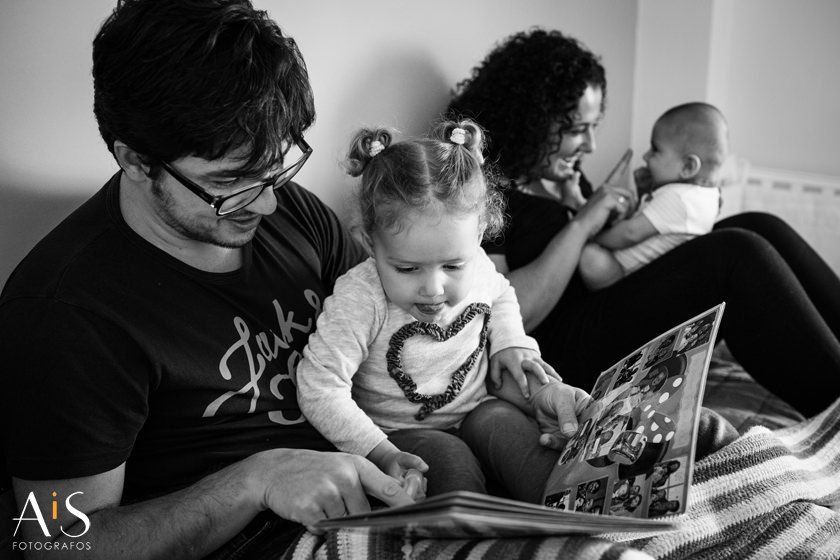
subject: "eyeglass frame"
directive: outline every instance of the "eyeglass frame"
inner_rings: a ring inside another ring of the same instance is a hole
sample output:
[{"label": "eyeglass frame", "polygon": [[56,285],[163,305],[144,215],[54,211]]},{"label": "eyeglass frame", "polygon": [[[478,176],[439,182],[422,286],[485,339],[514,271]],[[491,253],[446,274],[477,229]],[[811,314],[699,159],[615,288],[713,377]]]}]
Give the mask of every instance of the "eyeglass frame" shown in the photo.
[{"label": "eyeglass frame", "polygon": [[[294,137],[295,143],[303,153],[299,159],[272,176],[232,193],[224,195],[214,195],[181,173],[170,164],[164,161],[159,162],[162,168],[182,185],[212,207],[215,211],[217,216],[226,216],[244,208],[255,201],[267,187],[271,187],[275,190],[285,185],[299,172],[310,156],[313,150],[309,144],[301,137]],[[225,201],[251,190],[256,191],[256,195],[242,204],[222,213],[221,208]]]}]

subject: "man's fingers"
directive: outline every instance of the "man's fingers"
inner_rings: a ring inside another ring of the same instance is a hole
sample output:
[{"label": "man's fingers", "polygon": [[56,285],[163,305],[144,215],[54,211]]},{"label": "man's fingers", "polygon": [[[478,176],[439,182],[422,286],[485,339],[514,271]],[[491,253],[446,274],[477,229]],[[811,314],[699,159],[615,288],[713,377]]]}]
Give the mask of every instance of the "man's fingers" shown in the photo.
[{"label": "man's fingers", "polygon": [[[389,476],[382,472],[372,462],[360,457],[356,457],[357,473],[363,490],[362,497],[366,493],[379,499],[387,505],[392,506],[410,505],[415,502],[411,498],[401,486],[400,481]],[[353,505],[348,502],[348,508]],[[349,513],[356,513],[352,511]]]},{"label": "man's fingers", "polygon": [[331,519],[348,515],[349,511],[343,499],[339,497],[338,499],[332,500],[324,506],[323,512],[326,518]]}]

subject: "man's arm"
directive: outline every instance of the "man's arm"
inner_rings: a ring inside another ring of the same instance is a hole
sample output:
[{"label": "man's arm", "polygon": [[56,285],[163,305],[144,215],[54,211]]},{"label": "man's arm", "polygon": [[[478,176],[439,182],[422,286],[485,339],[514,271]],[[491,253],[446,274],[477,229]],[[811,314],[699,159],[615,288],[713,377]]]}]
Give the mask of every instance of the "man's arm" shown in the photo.
[{"label": "man's arm", "polygon": [[[370,511],[366,493],[390,505],[402,505],[413,503],[396,480],[384,474],[365,458],[341,453],[326,453],[304,450],[275,449],[259,453],[219,471],[180,491],[144,502],[119,507],[124,481],[124,464],[110,471],[89,477],[50,481],[33,481],[14,478],[13,483],[18,504],[25,505],[31,491],[41,506],[50,537],[45,537],[38,522],[34,520],[21,521],[19,536],[25,541],[90,542],[90,550],[85,550],[85,558],[201,558],[231,539],[260,511],[271,509],[281,517],[310,526],[321,519]],[[27,558],[78,558],[78,549],[53,547],[48,550],[27,549]],[[53,520],[48,504],[55,500],[62,504],[69,495],[80,492],[71,499],[71,505],[89,518],[89,529],[82,519],[64,507],[57,508],[57,519]],[[36,516],[28,506],[21,516],[31,518]]]}]

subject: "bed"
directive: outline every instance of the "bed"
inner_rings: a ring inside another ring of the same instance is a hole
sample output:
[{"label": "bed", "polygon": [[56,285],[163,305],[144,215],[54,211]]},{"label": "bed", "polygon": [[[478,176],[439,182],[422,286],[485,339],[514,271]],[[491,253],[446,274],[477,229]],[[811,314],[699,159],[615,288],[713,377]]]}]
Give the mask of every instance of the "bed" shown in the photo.
[{"label": "bed", "polygon": [[703,404],[724,415],[742,434],[738,440],[696,463],[688,511],[677,520],[677,530],[658,534],[604,534],[593,537],[567,536],[548,538],[478,539],[408,539],[358,531],[331,531],[324,535],[304,534],[284,558],[289,559],[490,559],[634,559],[773,558],[840,558],[840,399],[816,418],[805,419],[780,398],[760,386],[732,358],[724,344],[717,345],[712,362]]}]

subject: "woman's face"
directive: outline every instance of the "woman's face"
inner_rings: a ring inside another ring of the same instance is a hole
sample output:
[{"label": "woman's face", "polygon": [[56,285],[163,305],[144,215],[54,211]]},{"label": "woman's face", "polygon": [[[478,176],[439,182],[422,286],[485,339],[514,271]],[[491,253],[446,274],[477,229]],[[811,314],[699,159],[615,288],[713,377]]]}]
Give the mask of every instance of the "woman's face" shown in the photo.
[{"label": "woman's face", "polygon": [[588,86],[580,99],[572,121],[572,127],[563,134],[559,148],[549,156],[547,165],[542,169],[541,177],[549,180],[560,181],[568,179],[571,175],[575,165],[584,155],[596,151],[595,133],[602,117],[602,111],[603,93],[600,87]]}]

